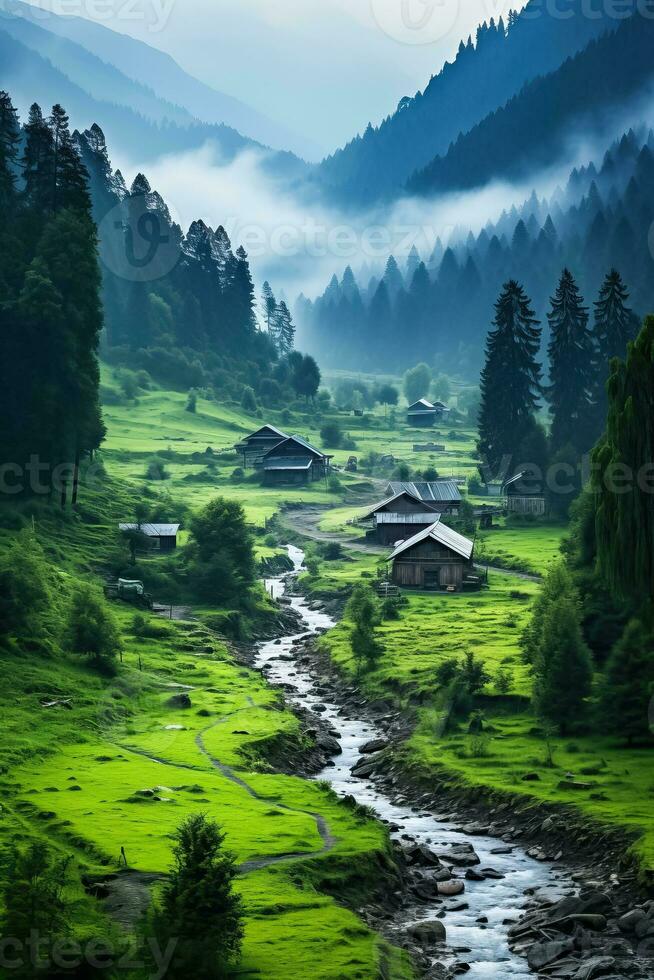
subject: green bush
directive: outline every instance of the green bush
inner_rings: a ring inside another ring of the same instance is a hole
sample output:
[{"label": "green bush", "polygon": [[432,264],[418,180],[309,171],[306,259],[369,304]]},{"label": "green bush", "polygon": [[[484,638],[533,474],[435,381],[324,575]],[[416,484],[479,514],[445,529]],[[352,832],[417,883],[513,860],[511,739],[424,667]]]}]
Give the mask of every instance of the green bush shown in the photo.
[{"label": "green bush", "polygon": [[115,671],[114,662],[121,650],[120,635],[114,619],[105,600],[89,586],[82,586],[73,595],[68,614],[64,642],[67,649],[77,654],[88,658],[95,667],[105,673],[110,674]]}]

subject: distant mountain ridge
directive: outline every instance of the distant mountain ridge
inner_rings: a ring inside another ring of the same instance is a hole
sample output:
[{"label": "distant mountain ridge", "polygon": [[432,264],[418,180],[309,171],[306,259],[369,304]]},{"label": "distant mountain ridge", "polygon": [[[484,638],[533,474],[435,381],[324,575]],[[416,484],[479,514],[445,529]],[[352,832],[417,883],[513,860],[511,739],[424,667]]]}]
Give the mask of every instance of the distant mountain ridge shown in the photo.
[{"label": "distant mountain ridge", "polygon": [[[71,42],[66,42],[65,52],[70,57],[69,70],[73,78],[53,64],[49,57],[18,39],[18,35],[26,32],[12,24],[8,32],[4,16],[0,16],[0,88],[10,91],[21,115],[26,116],[30,105],[36,101],[47,110],[56,102],[66,106],[74,125],[83,130],[100,118],[110,143],[124,154],[145,163],[152,162],[164,154],[185,153],[212,142],[220,151],[221,159],[228,163],[245,150],[252,149],[264,153],[264,167],[275,176],[294,178],[305,172],[306,165],[291,153],[274,151],[241,135],[238,131],[224,125],[211,125],[197,121],[182,110],[172,107],[176,119],[167,115],[168,106],[142,86],[138,85]],[[98,88],[106,98],[96,97],[83,86],[83,65],[96,70],[102,81]],[[40,37],[37,29],[29,39],[43,51],[48,50],[49,41]],[[127,104],[111,99],[107,84],[114,84],[114,94],[122,93]]]},{"label": "distant mountain ridge", "polygon": [[[15,0],[0,0],[0,25],[24,44],[50,60],[55,67],[75,81],[96,99],[118,102],[156,120],[167,118],[180,124],[190,124],[193,120],[213,126],[222,125],[236,130],[245,138],[279,151],[292,150],[300,156],[307,147],[298,135],[239,100],[210,87],[189,75],[167,54],[142,42],[81,17],[56,15]],[[114,99],[109,99],[105,83],[112,76],[119,80]],[[84,77],[82,52],[86,55],[89,71]],[[135,102],[122,100],[134,96]],[[10,28],[8,20],[15,22]]]},{"label": "distant mountain ridge", "polygon": [[424,168],[436,157],[447,153],[450,144],[520,92],[524,85],[541,75],[557,70],[566,60],[604,32],[616,30],[623,21],[613,19],[600,8],[597,17],[589,17],[587,0],[568,0],[567,9],[570,16],[556,17],[546,14],[541,0],[531,0],[520,13],[510,12],[507,25],[502,19],[480,26],[475,40],[462,41],[455,62],[446,64],[440,73],[432,78],[425,90],[414,97],[401,100],[397,110],[375,129],[370,124],[365,133],[323,161],[314,174],[314,180],[342,201],[365,205],[400,193],[415,172]]},{"label": "distant mountain ridge", "polygon": [[554,165],[563,157],[567,146],[580,134],[587,140],[599,132],[615,110],[622,111],[635,99],[644,98],[654,82],[654,20],[636,15],[622,23],[615,31],[603,34],[553,72],[529,83],[504,106],[497,109],[470,131],[460,136],[444,156],[437,157],[425,168],[413,176],[406,187],[413,194],[434,194],[477,187],[496,179],[512,181],[538,169]]}]

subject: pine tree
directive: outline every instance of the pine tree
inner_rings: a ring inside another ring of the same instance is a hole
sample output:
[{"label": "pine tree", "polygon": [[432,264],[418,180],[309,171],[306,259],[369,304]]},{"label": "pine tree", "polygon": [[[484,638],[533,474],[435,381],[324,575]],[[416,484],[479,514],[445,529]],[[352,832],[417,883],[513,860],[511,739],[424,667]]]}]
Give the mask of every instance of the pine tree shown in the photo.
[{"label": "pine tree", "polygon": [[552,447],[555,453],[569,445],[573,445],[580,455],[592,447],[591,423],[591,403],[594,375],[593,365],[594,349],[592,337],[588,328],[589,316],[574,278],[569,270],[565,268],[551,303],[551,310],[548,315],[551,335],[548,351],[550,362],[550,384],[547,394],[552,418],[551,437]]},{"label": "pine tree", "polygon": [[565,736],[570,730],[572,724],[579,720],[591,691],[593,671],[590,652],[584,641],[581,628],[579,607],[573,598],[564,595],[554,598],[542,619],[542,631],[535,663],[534,706],[539,717],[558,726],[561,735]]},{"label": "pine tree", "polygon": [[52,210],[52,196],[54,161],[54,150],[53,135],[38,105],[34,103],[30,110],[28,122],[25,127],[26,142],[22,162],[24,181],[24,195],[27,205],[42,214]]},{"label": "pine tree", "polygon": [[234,856],[224,849],[225,836],[219,826],[202,814],[189,817],[174,834],[174,865],[163,887],[160,907],[155,915],[155,929],[164,949],[172,938],[177,942],[168,974],[174,978],[196,977],[200,980],[212,980],[226,976],[240,953],[243,937],[243,911],[240,897],[233,888],[238,872]]},{"label": "pine tree", "polygon": [[486,347],[486,360],[481,379],[480,437],[478,447],[482,460],[495,472],[503,459],[510,460],[534,426],[534,415],[538,406],[541,371],[536,359],[540,344],[540,330],[529,300],[522,287],[516,281],[510,281],[505,286],[495,308],[494,328],[489,334]]},{"label": "pine tree", "polygon": [[356,585],[347,604],[345,613],[346,617],[352,624],[350,639],[351,647],[355,661],[359,670],[370,669],[375,666],[383,652],[383,648],[375,634],[375,629],[381,624],[381,612],[379,603],[369,585],[362,583]]},{"label": "pine tree", "polygon": [[277,303],[272,289],[268,281],[264,281],[262,288],[262,295],[260,307],[262,316],[268,332],[276,347],[277,346],[276,335],[276,326],[275,317],[277,309]]},{"label": "pine tree", "polygon": [[624,739],[631,745],[635,740],[648,739],[651,733],[650,707],[654,693],[654,639],[639,620],[632,620],[627,626],[622,638],[615,647],[608,662],[603,685],[600,720],[603,728]]},{"label": "pine tree", "polygon": [[18,151],[19,135],[19,123],[16,111],[7,92],[0,90],[0,206],[5,213],[9,211],[10,207],[15,201],[16,175],[15,171]]},{"label": "pine tree", "polygon": [[[603,283],[595,308],[595,317],[594,336],[597,347],[598,369],[600,388],[603,393],[609,375],[610,365],[614,357],[624,357],[627,352],[627,345],[638,333],[638,318],[628,306],[629,292],[619,272],[615,269],[611,269]],[[603,407],[606,408],[606,398],[603,397]]]},{"label": "pine tree", "polygon": [[90,214],[91,206],[88,190],[88,175],[73,143],[69,128],[69,120],[62,106],[56,104],[48,121],[52,136],[52,168],[51,183],[52,193],[51,202],[53,211],[69,207]]},{"label": "pine tree", "polygon": [[277,348],[281,356],[288,356],[294,348],[295,344],[295,327],[292,320],[292,317],[285,302],[282,300],[277,308],[276,314],[278,334]]}]

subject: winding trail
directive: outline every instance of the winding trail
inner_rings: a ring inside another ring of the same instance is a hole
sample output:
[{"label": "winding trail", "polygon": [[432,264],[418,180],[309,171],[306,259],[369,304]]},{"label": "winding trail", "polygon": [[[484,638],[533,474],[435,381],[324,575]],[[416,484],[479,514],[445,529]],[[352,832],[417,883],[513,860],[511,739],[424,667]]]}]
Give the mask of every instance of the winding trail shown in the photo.
[{"label": "winding trail", "polygon": [[[327,820],[319,813],[283,804],[276,798],[263,795],[257,791],[241,776],[236,771],[213,756],[207,748],[204,741],[206,735],[243,711],[239,709],[222,717],[196,735],[194,740],[199,752],[216,771],[257,801],[268,803],[283,811],[307,816],[314,820],[317,831],[322,841],[323,846],[317,850],[293,852],[264,856],[258,859],[244,862],[238,867],[239,874],[243,875],[282,863],[304,861],[327,854],[332,851],[338,842],[338,838],[332,834]],[[207,771],[202,767],[187,763],[175,762],[155,755],[135,746],[127,745],[117,745],[124,751],[138,755],[153,762],[173,768],[196,772]],[[148,877],[164,877],[160,872],[133,872],[134,875],[144,875]],[[249,695],[247,701],[249,707],[258,707]]]}]

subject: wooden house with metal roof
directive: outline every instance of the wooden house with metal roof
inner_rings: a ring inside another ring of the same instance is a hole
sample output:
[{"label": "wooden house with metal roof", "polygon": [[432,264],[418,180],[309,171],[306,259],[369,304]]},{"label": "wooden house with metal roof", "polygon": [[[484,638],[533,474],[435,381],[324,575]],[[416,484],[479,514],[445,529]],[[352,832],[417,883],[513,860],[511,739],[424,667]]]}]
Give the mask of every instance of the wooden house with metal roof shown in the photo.
[{"label": "wooden house with metal roof", "polygon": [[424,502],[418,497],[406,490],[402,490],[377,504],[359,521],[360,525],[368,528],[371,536],[379,543],[396,545],[401,541],[413,536],[421,529],[434,523],[439,515],[434,505]]},{"label": "wooden house with metal roof", "polygon": [[473,557],[474,553],[474,542],[445,525],[439,518],[435,523],[421,530],[412,537],[398,545],[388,560],[392,565],[392,582],[400,587],[424,590],[457,592],[467,588],[479,588],[481,580],[475,573]]},{"label": "wooden house with metal roof", "polygon": [[256,466],[270,450],[289,438],[287,434],[270,424],[266,424],[234,446],[235,450],[242,455],[244,468],[248,466]]},{"label": "wooden house with metal roof", "polygon": [[269,450],[261,461],[265,485],[292,484],[306,484],[326,477],[330,471],[332,456],[325,454],[297,434],[286,438]]},{"label": "wooden house with metal roof", "polygon": [[545,516],[547,509],[546,499],[542,483],[526,472],[520,472],[503,484],[503,494],[506,500],[507,512],[524,516],[531,516],[540,517]]},{"label": "wooden house with metal roof", "polygon": [[179,524],[127,523],[118,525],[121,533],[126,534],[132,532],[140,534],[149,539],[150,545],[152,549],[163,553],[175,550],[177,546],[177,540],[180,528]]},{"label": "wooden house with metal roof", "polygon": [[415,427],[431,427],[438,421],[442,421],[449,416],[450,411],[446,405],[440,401],[433,404],[423,397],[416,402],[409,406],[407,410],[407,421],[410,426]]},{"label": "wooden house with metal roof", "polygon": [[448,513],[457,514],[462,501],[462,495],[455,480],[439,480],[430,482],[391,481],[386,488],[386,493],[390,496],[406,491],[410,494],[440,513]]}]

